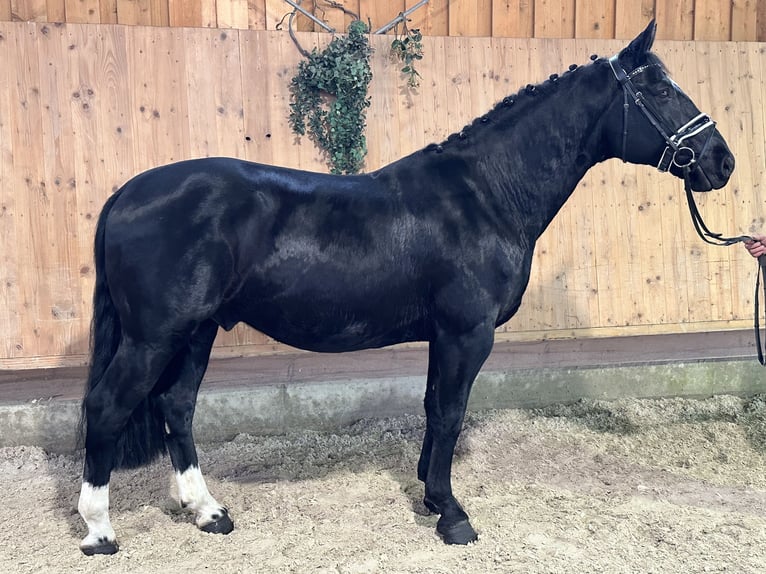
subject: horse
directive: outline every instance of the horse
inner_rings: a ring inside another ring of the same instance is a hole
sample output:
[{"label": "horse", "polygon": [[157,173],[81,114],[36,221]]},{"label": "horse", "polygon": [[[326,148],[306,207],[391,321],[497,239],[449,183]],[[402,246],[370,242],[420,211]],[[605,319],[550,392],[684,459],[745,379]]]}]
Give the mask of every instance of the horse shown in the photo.
[{"label": "horse", "polygon": [[200,158],[158,167],[135,176],[108,198],[97,222],[94,253],[96,274],[89,371],[82,409],[85,455],[78,510],[89,530],[79,546],[85,555],[117,553],[119,544],[109,519],[109,483],[112,469],[141,467],[164,453],[170,456],[181,502],[203,532],[227,534],[235,527],[227,509],[211,495],[200,470],[192,432],[195,403],[218,327],[229,330],[241,321],[285,344],[309,351],[337,353],[421,340],[429,345],[424,407],[427,423],[417,469],[427,510],[439,515],[436,530],[446,544],[467,544],[477,540],[477,533],[452,491],[451,466],[472,383],[492,348],[495,329],[518,311],[528,281],[536,242],[591,166],[611,158],[655,167],[685,180],[692,190],[702,192],[723,188],[734,169],[734,157],[716,126],[673,81],[659,57],[651,52],[657,26],[654,21],[612,58],[599,58],[519,90],[462,130],[371,173],[341,176],[264,165],[230,158]]}]

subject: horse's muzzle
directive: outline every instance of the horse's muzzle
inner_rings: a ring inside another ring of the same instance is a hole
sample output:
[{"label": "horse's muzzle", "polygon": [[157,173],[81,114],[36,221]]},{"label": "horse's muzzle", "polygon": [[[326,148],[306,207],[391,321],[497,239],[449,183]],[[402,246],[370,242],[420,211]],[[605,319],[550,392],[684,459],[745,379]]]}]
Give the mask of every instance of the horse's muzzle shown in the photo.
[{"label": "horse's muzzle", "polygon": [[694,164],[688,175],[690,185],[692,190],[696,192],[705,192],[722,188],[727,184],[735,168],[735,158],[727,148],[718,153],[713,152],[701,161]]}]

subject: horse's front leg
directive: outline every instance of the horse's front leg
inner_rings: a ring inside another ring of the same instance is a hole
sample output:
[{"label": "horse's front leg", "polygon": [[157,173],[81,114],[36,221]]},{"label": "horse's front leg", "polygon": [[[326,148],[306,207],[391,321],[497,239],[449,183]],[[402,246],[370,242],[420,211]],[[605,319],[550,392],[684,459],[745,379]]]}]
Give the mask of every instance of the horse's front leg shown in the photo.
[{"label": "horse's front leg", "polygon": [[174,468],[180,502],[182,507],[194,514],[196,526],[201,530],[210,533],[227,534],[235,528],[226,508],[217,502],[209,492],[200,469],[192,432],[192,425],[199,386],[206,370],[210,352],[217,330],[217,324],[209,321],[200,325],[187,346],[178,353],[163,374],[161,384],[165,391],[159,395],[158,402],[165,420],[165,441]]},{"label": "horse's front leg", "polygon": [[481,325],[467,333],[454,334],[441,330],[430,344],[429,355],[429,370],[425,405],[427,420],[427,429],[418,469],[419,476],[425,483],[425,505],[432,511],[441,515],[436,530],[447,544],[466,544],[477,540],[477,534],[471,525],[467,514],[452,494],[451,471],[455,446],[461,430],[471,386],[482,365],[491,351],[494,333],[491,325]]}]

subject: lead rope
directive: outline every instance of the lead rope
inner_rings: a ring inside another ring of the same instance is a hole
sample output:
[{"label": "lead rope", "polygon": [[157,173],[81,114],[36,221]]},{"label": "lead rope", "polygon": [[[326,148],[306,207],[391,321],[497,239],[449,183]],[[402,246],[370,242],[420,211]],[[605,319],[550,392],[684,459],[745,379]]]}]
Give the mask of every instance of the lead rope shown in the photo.
[{"label": "lead rope", "polygon": [[[704,222],[695,202],[690,182],[690,166],[685,166],[684,171],[684,183],[688,206],[695,229],[702,240],[706,243],[719,246],[730,246],[738,243],[752,240],[752,236],[744,235],[732,237],[725,237],[719,233],[711,232]],[[763,285],[764,301],[766,301],[766,255],[761,255],[758,259],[759,268],[756,273],[756,281],[754,299],[754,329],[758,360],[761,365],[766,366],[766,351],[762,344],[759,316],[760,311],[759,306],[761,287],[761,281],[763,277]]]},{"label": "lead rope", "polygon": [[759,266],[760,268],[756,275],[756,281],[754,301],[754,321],[755,339],[759,363],[764,366],[766,366],[766,359],[764,356],[764,351],[761,340],[759,321],[759,306],[760,292],[761,276],[763,276],[763,281],[764,297],[766,302],[766,255],[761,255],[758,259]]}]

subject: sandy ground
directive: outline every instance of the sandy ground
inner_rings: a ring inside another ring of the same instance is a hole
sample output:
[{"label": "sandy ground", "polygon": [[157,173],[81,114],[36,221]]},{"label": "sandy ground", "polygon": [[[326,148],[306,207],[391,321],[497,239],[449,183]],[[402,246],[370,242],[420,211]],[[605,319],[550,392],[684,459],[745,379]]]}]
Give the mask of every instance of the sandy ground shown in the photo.
[{"label": "sandy ground", "polygon": [[705,400],[627,400],[609,403],[589,401],[543,409],[473,413],[468,418],[454,468],[455,490],[480,534],[479,542],[468,547],[446,547],[435,534],[436,517],[427,515],[415,469],[424,423],[420,416],[361,422],[335,433],[298,432],[277,438],[241,435],[229,443],[201,446],[201,461],[213,494],[229,508],[237,529],[229,536],[203,534],[178,507],[167,460],[137,471],[116,473],[112,482],[112,520],[122,548],[116,556],[83,557],[77,547],[85,529],[76,512],[81,460],[78,456],[52,456],[35,447],[0,448],[1,495],[0,572],[163,572],[460,573],[469,572],[578,573],[627,573],[766,572],[766,400],[718,397]]}]

